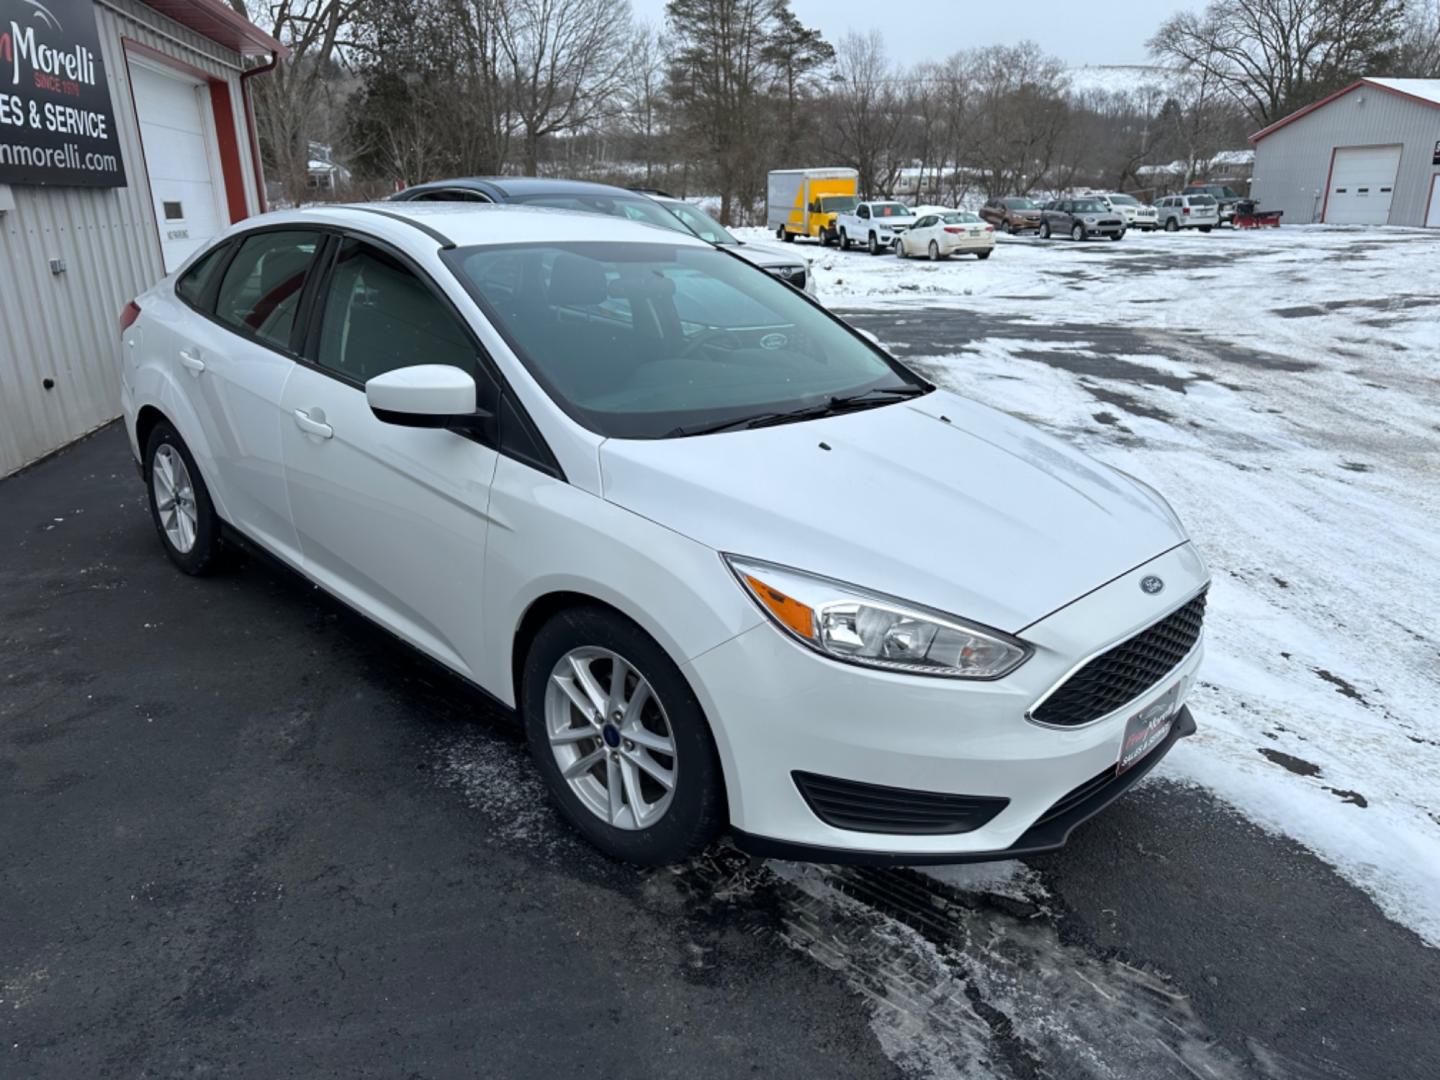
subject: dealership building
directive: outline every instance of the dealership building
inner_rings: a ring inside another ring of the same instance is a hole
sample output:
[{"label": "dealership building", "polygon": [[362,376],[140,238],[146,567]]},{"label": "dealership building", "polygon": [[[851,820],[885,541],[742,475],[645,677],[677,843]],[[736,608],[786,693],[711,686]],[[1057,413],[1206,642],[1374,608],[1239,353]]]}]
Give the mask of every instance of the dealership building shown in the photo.
[{"label": "dealership building", "polygon": [[1283,210],[1285,222],[1440,227],[1440,83],[1440,79],[1364,78],[1250,136],[1256,152],[1251,194],[1263,208]]},{"label": "dealership building", "polygon": [[231,223],[263,210],[263,183],[247,82],[286,50],[221,0],[0,0],[0,477],[118,416],[118,317],[123,307]]}]

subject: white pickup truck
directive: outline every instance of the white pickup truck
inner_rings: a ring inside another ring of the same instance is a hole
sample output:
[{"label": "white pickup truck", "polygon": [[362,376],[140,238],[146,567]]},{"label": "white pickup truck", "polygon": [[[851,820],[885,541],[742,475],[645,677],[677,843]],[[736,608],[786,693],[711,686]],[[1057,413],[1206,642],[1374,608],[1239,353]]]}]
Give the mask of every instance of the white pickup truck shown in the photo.
[{"label": "white pickup truck", "polygon": [[848,250],[852,244],[861,244],[873,255],[892,249],[898,236],[912,226],[916,220],[910,208],[896,201],[883,200],[859,203],[852,211],[837,215],[836,222],[841,247]]}]

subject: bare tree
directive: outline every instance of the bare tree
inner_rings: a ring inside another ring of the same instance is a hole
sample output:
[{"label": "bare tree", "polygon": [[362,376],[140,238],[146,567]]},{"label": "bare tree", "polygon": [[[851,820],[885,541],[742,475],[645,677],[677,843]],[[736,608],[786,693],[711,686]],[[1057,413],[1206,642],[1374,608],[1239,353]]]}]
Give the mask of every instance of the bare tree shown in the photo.
[{"label": "bare tree", "polygon": [[252,82],[258,133],[269,172],[283,184],[287,198],[294,203],[304,198],[308,179],[309,141],[317,136],[316,123],[320,111],[328,102],[330,85],[337,60],[347,42],[346,31],[362,0],[229,0],[235,9],[292,49],[290,57],[280,62],[268,77]]},{"label": "bare tree", "polygon": [[1017,46],[994,46],[979,50],[973,59],[972,76],[976,88],[974,104],[978,122],[973,134],[972,152],[987,195],[1027,194],[1050,173],[1057,160],[1069,118],[1069,107],[1064,95],[1065,81],[1064,65],[1057,59],[1044,55],[1034,42],[1023,42]]},{"label": "bare tree", "polygon": [[497,41],[512,81],[513,107],[521,125],[523,140],[523,167],[529,176],[538,173],[540,141],[548,136],[579,130],[599,119],[610,106],[610,97],[621,85],[627,41],[630,34],[629,0],[476,0],[488,8],[494,23]]},{"label": "bare tree", "polygon": [[1440,78],[1440,0],[1414,0],[1407,12],[1401,39],[1397,74],[1411,77]]},{"label": "bare tree", "polygon": [[850,33],[840,41],[836,51],[835,84],[830,95],[832,117],[829,132],[833,140],[833,149],[860,173],[860,188],[867,198],[888,192],[893,184],[902,160],[896,152],[903,113],[896,91],[897,77],[887,58],[883,37],[877,29],[866,34]]},{"label": "bare tree", "polygon": [[657,29],[649,24],[643,24],[636,29],[626,57],[619,95],[622,128],[633,136],[633,146],[644,166],[644,183],[653,187],[657,144],[664,118],[666,55]]},{"label": "bare tree", "polygon": [[1216,0],[1201,13],[1181,12],[1165,22],[1149,44],[1153,54],[1178,66],[1203,70],[1214,86],[1240,104],[1258,124],[1266,124],[1377,66],[1382,68],[1393,62],[1404,15],[1404,0]]}]

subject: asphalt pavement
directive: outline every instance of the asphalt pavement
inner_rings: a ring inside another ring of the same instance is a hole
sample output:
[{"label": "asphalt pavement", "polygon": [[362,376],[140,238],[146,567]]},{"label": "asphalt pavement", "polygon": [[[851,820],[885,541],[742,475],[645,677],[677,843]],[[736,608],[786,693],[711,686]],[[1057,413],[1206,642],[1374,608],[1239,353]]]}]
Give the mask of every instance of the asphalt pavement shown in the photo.
[{"label": "asphalt pavement", "polygon": [[1201,792],[1152,780],[1078,832],[1067,850],[1017,869],[1025,888],[947,885],[913,871],[820,869],[754,862],[723,844],[685,868],[647,872],[608,862],[573,837],[544,803],[515,728],[468,688],[288,572],[248,557],[213,579],[187,579],[163,558],[121,430],[114,425],[0,485],[0,1077],[644,1077],[1235,1076],[1413,1080],[1440,1075],[1440,957],[1300,847],[1260,831]]}]

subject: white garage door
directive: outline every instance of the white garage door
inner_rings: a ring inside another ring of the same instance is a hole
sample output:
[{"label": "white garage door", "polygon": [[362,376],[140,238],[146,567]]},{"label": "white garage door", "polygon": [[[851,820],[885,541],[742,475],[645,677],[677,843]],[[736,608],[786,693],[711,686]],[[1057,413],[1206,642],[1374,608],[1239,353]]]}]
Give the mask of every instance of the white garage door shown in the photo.
[{"label": "white garage door", "polygon": [[183,76],[162,71],[130,57],[129,70],[152,197],[160,233],[165,270],[168,274],[199,246],[222,231],[217,185],[211,162],[219,159],[205,112],[209,109],[208,88]]},{"label": "white garage door", "polygon": [[1401,155],[1401,146],[1378,147],[1340,147],[1335,152],[1324,220],[1331,223],[1381,225],[1388,223],[1394,184]]}]

